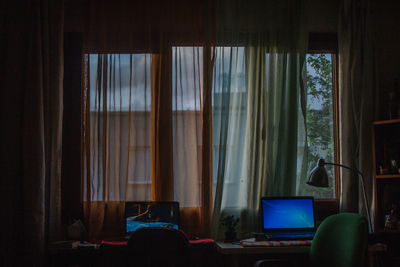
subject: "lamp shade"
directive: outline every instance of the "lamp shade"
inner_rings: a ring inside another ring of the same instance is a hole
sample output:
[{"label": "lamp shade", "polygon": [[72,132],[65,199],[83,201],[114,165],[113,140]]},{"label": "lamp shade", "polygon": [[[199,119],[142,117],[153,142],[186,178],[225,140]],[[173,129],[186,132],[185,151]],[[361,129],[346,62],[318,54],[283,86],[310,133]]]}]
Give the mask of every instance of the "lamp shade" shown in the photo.
[{"label": "lamp shade", "polygon": [[319,159],[318,162],[317,166],[311,171],[308,179],[307,184],[318,187],[329,187],[328,176],[328,175],[324,166],[325,166],[325,162],[324,159]]}]

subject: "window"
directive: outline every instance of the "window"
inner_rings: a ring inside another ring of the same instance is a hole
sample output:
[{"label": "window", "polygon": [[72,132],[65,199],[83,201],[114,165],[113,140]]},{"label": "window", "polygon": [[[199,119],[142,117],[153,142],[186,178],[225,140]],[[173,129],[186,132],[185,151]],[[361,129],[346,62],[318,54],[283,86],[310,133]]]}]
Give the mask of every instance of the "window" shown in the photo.
[{"label": "window", "polygon": [[[109,190],[107,197],[112,200],[152,200],[151,162],[150,155],[150,116],[152,107],[151,78],[151,54],[86,54],[87,88],[89,103],[91,138],[90,170],[85,168],[85,178],[88,170],[94,179],[83,184],[90,187],[92,201],[103,201],[102,192]],[[247,207],[248,160],[246,156],[246,136],[249,123],[248,110],[249,71],[246,65],[247,47],[221,47],[215,48],[212,96],[213,122],[213,147],[214,189],[220,172],[225,172],[224,189],[230,192],[223,201],[234,207]],[[203,78],[203,46],[172,46],[171,51],[171,84],[173,179],[174,199],[180,202],[182,207],[197,207],[201,205],[202,128]],[[318,158],[325,158],[327,162],[334,162],[337,156],[337,121],[335,101],[335,68],[336,56],[335,51],[327,49],[310,50],[306,57],[307,82],[307,134],[309,170],[315,165]],[[318,188],[306,186],[302,194],[312,195],[318,199],[335,199],[338,194],[335,169],[327,167],[331,179],[329,188]],[[228,139],[223,142],[219,141],[222,121],[231,120]],[[219,157],[221,149],[225,151],[224,156],[231,158],[219,169]],[[266,52],[266,62],[274,61],[278,55],[271,56]],[[230,110],[227,118],[223,115],[227,106]],[[266,78],[268,81],[268,66],[266,66]]]},{"label": "window", "polygon": [[150,165],[150,127],[151,93],[150,70],[151,54],[85,54],[86,96],[86,109],[84,132],[84,144],[86,159],[84,163],[84,199],[88,198],[92,201],[147,200],[152,199]]},{"label": "window", "polygon": [[[247,101],[249,83],[247,79],[251,76],[245,66],[247,51],[245,47],[217,47],[214,66],[213,89],[213,117],[214,129],[213,136],[214,144],[213,148],[214,184],[216,186],[216,179],[224,173],[224,190],[231,192],[225,195],[222,202],[231,207],[247,207],[248,159],[244,157],[246,146],[246,128],[249,124],[247,114],[249,107]],[[336,52],[328,47],[317,51],[311,50],[306,56],[306,76],[307,104],[306,108],[307,130],[306,138],[308,147],[308,170],[312,169],[319,158],[323,158],[328,162],[335,162],[337,155],[337,127],[335,82]],[[308,186],[304,181],[298,181],[298,194],[305,195],[311,195],[318,199],[337,199],[338,194],[337,185],[337,175],[334,167],[328,165],[327,169],[330,179],[328,188],[319,188]],[[222,120],[228,120],[230,125],[228,138],[224,147],[220,142]],[[266,53],[266,77],[267,82],[269,77],[268,64],[279,60],[280,54],[272,54]],[[219,169],[221,165],[219,161],[221,149],[225,150],[224,157],[228,158],[226,165],[222,165],[223,170]],[[223,115],[228,105],[231,112],[226,119]],[[304,147],[303,143],[298,143],[300,153],[300,147]],[[229,93],[229,98],[223,96]],[[226,103],[221,102],[223,97]],[[297,166],[302,166],[300,161]]]},{"label": "window", "polygon": [[[307,78],[306,82],[307,88],[307,137],[308,147],[309,171],[316,166],[318,158],[324,158],[326,162],[334,162],[339,161],[339,139],[338,100],[338,96],[337,55],[337,36],[333,33],[311,33],[309,40],[309,47],[306,59]],[[339,172],[336,167],[329,165],[325,165],[329,178],[329,188],[308,187],[307,194],[312,195],[318,200],[337,200],[339,197]]]},{"label": "window", "polygon": [[[326,162],[335,162],[335,132],[336,128],[335,123],[334,106],[335,100],[334,88],[333,65],[335,54],[329,53],[311,53],[306,55],[307,81],[306,80],[307,92],[307,135],[308,151],[309,169],[311,169],[316,165],[318,158],[324,158]],[[318,199],[332,199],[336,198],[336,182],[335,167],[327,164],[326,168],[329,178],[329,188],[308,188],[311,195]]]},{"label": "window", "polygon": [[[86,125],[84,127],[86,156],[84,172],[84,198],[93,201],[153,200],[153,188],[151,176],[151,129],[152,93],[151,74],[153,59],[151,54],[85,54],[86,86],[85,90],[87,103]],[[172,117],[164,118],[161,123],[171,123],[172,128],[173,186],[161,189],[169,192],[173,191],[174,200],[179,201],[182,208],[201,206],[201,158],[202,144],[201,121],[203,86],[203,47],[172,47],[170,64],[171,76],[171,99],[161,99],[165,103],[170,100]],[[166,90],[167,86],[158,89]]]}]

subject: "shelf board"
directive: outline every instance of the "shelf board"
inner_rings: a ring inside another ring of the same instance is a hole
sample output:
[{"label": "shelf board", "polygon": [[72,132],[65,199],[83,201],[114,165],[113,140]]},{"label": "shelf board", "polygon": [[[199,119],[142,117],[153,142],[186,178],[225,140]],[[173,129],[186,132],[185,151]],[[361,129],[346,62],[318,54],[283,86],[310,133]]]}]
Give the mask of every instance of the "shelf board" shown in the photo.
[{"label": "shelf board", "polygon": [[389,124],[400,123],[400,119],[393,119],[395,120],[391,120],[375,121],[374,120],[373,125],[378,125]]},{"label": "shelf board", "polygon": [[398,179],[400,178],[400,174],[386,174],[382,175],[375,175],[376,179]]}]

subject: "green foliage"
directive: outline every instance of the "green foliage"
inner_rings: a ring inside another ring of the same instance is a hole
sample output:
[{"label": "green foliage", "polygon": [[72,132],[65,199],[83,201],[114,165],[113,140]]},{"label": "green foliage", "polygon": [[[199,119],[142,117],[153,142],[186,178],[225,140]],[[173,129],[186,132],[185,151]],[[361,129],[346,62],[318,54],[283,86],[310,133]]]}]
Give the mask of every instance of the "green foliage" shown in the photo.
[{"label": "green foliage", "polygon": [[221,218],[220,223],[221,221],[221,225],[225,227],[228,233],[229,232],[235,232],[235,229],[239,221],[239,218],[234,218],[236,217],[232,215],[228,215],[226,216]]},{"label": "green foliage", "polygon": [[[328,162],[333,162],[334,160],[333,116],[333,95],[332,72],[332,64],[330,58],[330,54],[309,54],[306,59],[307,63],[307,91],[308,95],[307,104],[307,131],[308,157],[311,167],[314,167],[319,158],[323,158]],[[331,187],[327,189],[319,189],[320,193],[317,197],[327,198],[332,197],[333,191]],[[333,168],[327,170],[330,177],[331,177],[330,186],[334,185],[333,182]]]}]

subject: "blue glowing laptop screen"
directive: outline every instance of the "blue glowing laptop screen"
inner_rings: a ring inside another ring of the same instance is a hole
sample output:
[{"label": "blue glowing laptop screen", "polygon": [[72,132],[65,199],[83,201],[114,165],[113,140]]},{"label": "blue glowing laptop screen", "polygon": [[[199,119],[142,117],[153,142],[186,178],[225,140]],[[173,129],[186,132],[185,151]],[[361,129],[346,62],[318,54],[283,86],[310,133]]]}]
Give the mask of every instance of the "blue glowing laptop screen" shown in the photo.
[{"label": "blue glowing laptop screen", "polygon": [[133,232],[138,229],[144,227],[168,227],[178,229],[179,223],[179,206],[178,202],[126,202],[125,206],[125,210],[126,232],[128,233]]},{"label": "blue glowing laptop screen", "polygon": [[305,199],[297,198],[292,199],[262,199],[262,206],[263,226],[264,230],[283,229],[314,229],[314,219],[313,198],[303,198]]}]

